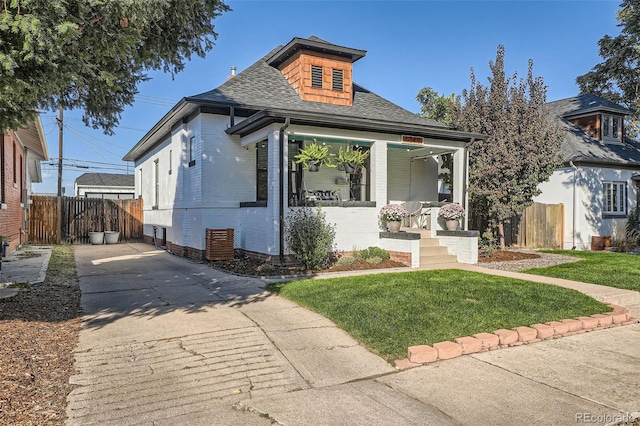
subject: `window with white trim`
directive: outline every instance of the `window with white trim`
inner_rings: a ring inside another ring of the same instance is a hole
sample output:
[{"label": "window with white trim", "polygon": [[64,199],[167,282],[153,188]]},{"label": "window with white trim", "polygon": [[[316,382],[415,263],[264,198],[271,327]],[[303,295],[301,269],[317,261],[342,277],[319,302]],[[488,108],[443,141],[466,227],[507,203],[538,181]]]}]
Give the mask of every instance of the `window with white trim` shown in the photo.
[{"label": "window with white trim", "polygon": [[619,116],[606,115],[602,115],[602,137],[603,141],[611,141],[622,142],[622,118]]},{"label": "window with white trim", "polygon": [[603,182],[603,193],[604,197],[603,204],[603,214],[608,215],[625,215],[626,213],[627,198],[626,183],[624,182]]},{"label": "window with white trim", "polygon": [[157,209],[159,205],[160,190],[159,171],[159,160],[155,160],[154,163],[154,201],[153,208]]}]

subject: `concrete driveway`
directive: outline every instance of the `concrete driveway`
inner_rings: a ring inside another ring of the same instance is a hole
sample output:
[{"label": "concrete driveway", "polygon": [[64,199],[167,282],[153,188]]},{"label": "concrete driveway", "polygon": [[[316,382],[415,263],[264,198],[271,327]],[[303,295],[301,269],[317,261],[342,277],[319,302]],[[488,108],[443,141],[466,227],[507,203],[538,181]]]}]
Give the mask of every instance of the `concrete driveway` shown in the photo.
[{"label": "concrete driveway", "polygon": [[264,283],[258,279],[232,276],[139,243],[97,246],[81,245],[75,249],[85,314],[76,355],[77,374],[71,382],[79,386],[68,396],[67,425],[111,424],[196,425],[267,425],[273,422],[289,425],[478,425],[610,423],[640,409],[640,325],[616,328],[518,347],[466,356],[401,372],[368,351],[330,321],[291,302],[263,291]]}]

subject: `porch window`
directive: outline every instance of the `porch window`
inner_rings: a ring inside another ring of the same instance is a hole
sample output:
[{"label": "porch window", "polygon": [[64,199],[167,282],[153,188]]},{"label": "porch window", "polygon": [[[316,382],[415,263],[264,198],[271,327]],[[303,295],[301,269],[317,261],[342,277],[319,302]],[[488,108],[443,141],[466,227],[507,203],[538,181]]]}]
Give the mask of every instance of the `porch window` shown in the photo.
[{"label": "porch window", "polygon": [[626,183],[624,182],[603,182],[604,197],[603,204],[603,214],[608,215],[625,215],[626,213],[627,198]]},{"label": "porch window", "polygon": [[294,140],[288,143],[288,159],[289,163],[288,172],[288,198],[290,201],[290,205],[294,205],[301,196],[302,192],[302,180],[303,168],[302,164],[296,163],[295,155],[297,155],[302,143]]},{"label": "porch window", "polygon": [[265,141],[257,143],[256,148],[256,201],[268,201],[268,143],[265,139]]}]

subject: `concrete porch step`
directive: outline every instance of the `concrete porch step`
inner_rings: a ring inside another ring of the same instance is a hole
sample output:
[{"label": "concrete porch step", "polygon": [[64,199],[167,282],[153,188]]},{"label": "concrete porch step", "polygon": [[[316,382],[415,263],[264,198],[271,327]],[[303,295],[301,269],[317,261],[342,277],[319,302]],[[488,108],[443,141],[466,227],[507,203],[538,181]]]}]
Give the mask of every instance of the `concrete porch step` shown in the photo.
[{"label": "concrete porch step", "polygon": [[443,254],[445,255],[420,255],[420,267],[423,267],[431,265],[453,264],[457,264],[457,257],[453,255]]},{"label": "concrete porch step", "polygon": [[440,247],[439,240],[436,238],[428,238],[423,236],[420,240],[420,247],[423,248],[436,247]]},{"label": "concrete porch step", "polygon": [[432,256],[449,255],[447,247],[436,245],[434,246],[421,246],[420,249],[420,255],[421,257],[426,256]]}]

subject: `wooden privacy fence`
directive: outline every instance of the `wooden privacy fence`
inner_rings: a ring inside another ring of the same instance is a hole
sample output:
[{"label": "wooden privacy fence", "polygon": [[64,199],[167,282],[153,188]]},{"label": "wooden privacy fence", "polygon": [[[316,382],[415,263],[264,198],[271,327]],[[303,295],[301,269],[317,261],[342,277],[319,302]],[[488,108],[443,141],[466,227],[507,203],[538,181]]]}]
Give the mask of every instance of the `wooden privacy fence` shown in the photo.
[{"label": "wooden privacy fence", "polygon": [[[143,237],[142,199],[113,200],[108,199],[62,197],[62,221],[61,242],[70,242],[89,243],[88,232],[93,231],[120,231],[120,241],[141,241]],[[56,227],[57,197],[41,196],[31,196],[32,202],[29,209],[28,239],[31,243],[40,244],[52,244],[57,241],[58,231]]]},{"label": "wooden privacy fence", "polygon": [[[526,209],[520,217],[512,217],[504,222],[505,245],[510,246],[514,246],[530,248],[562,248],[564,237],[564,204],[551,204],[535,203]],[[487,223],[480,218],[476,217],[470,222],[482,232],[487,227]]]}]

